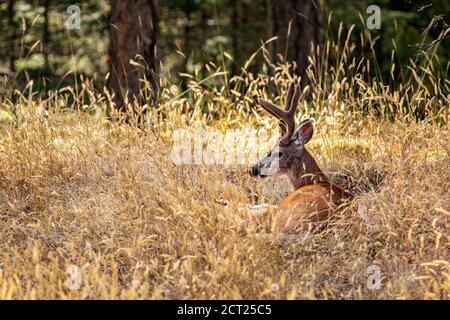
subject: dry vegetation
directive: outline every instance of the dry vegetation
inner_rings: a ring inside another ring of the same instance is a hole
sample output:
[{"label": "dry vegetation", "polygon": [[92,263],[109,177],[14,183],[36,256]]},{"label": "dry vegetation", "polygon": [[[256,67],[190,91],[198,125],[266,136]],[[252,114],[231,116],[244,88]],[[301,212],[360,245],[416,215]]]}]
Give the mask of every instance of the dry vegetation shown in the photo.
[{"label": "dry vegetation", "polygon": [[[412,68],[411,81],[393,89],[368,79],[370,68],[367,62],[352,63],[351,46],[345,43],[343,52],[334,44],[329,44],[327,55],[335,52],[337,63],[322,70],[311,70],[317,84],[310,104],[302,102],[298,117],[313,117],[317,126],[309,148],[328,175],[357,194],[351,208],[334,217],[326,228],[301,241],[288,244],[267,243],[267,239],[245,238],[239,235],[238,225],[245,215],[236,209],[238,205],[273,202],[286,192],[287,180],[261,181],[247,177],[246,167],[175,165],[171,159],[171,134],[175,128],[192,128],[196,121],[223,130],[230,128],[275,127],[276,123],[255,109],[255,97],[267,94],[269,77],[244,73],[224,83],[219,69],[211,65],[211,80],[198,83],[193,75],[187,99],[178,97],[177,88],[163,83],[162,104],[146,113],[144,126],[107,121],[104,116],[109,97],[96,93],[86,80],[79,93],[59,93],[46,100],[21,93],[14,108],[4,99],[0,130],[0,299],[95,299],[172,298],[213,299],[218,298],[273,299],[448,299],[450,295],[450,234],[448,96],[449,80],[436,78],[431,61],[423,70],[426,78],[413,73],[421,68]],[[381,289],[367,289],[367,268],[370,264],[379,266],[382,274]],[[67,269],[71,264],[81,268],[81,288],[73,291],[67,287]],[[271,82],[283,93],[290,80],[285,68],[279,67]],[[411,116],[418,110],[426,111],[428,116],[423,122]],[[59,108],[60,104],[74,97],[76,108]],[[89,101],[84,106],[76,101]]]}]

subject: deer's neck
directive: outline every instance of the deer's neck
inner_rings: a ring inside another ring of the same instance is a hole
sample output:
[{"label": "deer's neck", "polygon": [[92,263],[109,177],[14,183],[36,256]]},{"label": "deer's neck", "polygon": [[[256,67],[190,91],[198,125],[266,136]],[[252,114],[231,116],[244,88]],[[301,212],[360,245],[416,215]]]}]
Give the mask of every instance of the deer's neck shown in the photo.
[{"label": "deer's neck", "polygon": [[305,148],[302,157],[298,163],[288,172],[288,176],[291,182],[295,189],[297,189],[303,186],[317,183],[325,181],[329,181],[325,175],[321,170],[314,159],[308,151]]}]

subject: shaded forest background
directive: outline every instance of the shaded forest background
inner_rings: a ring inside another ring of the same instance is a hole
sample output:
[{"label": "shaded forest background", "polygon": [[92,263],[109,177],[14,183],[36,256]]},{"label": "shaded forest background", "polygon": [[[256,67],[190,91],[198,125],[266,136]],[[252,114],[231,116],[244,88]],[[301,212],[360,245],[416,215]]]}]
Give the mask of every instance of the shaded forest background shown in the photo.
[{"label": "shaded forest background", "polygon": [[[111,2],[104,0],[93,0],[80,2],[43,0],[3,0],[0,4],[0,72],[14,74],[16,88],[22,88],[33,79],[31,90],[42,92],[74,85],[81,76],[93,79],[96,87],[101,88],[107,83],[105,76],[110,70],[110,32]],[[182,89],[186,87],[186,74],[194,74],[200,79],[208,73],[207,66],[211,63],[221,67],[231,76],[239,74],[241,68],[269,37],[268,5],[271,1],[261,0],[161,0],[157,2],[159,22],[158,46],[160,61],[160,77],[178,85]],[[421,43],[432,43],[446,27],[449,13],[447,0],[421,2],[413,0],[387,1],[373,1],[329,0],[316,3],[320,6],[320,41],[336,37],[342,23],[343,35],[355,24],[352,41],[358,42],[358,34],[370,33],[375,42],[374,49],[362,46],[355,48],[358,57],[376,58],[380,76],[388,78],[391,71],[391,62],[393,50],[397,56],[399,67],[394,72],[400,73],[411,59],[420,59],[424,52],[412,46]],[[364,24],[368,16],[366,9],[371,3],[381,7],[381,30],[368,30]],[[75,3],[81,7],[81,29],[69,31],[66,27],[67,7]],[[441,71],[446,73],[450,54],[449,40],[445,39],[437,48]],[[254,56],[247,68],[253,72],[269,72],[262,53]]]}]

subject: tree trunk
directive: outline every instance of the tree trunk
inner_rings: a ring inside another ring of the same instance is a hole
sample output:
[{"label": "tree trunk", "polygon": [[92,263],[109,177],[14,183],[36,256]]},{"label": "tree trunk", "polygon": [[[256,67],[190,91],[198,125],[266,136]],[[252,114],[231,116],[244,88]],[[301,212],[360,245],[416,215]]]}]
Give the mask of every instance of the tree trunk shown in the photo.
[{"label": "tree trunk", "polygon": [[236,0],[231,0],[230,4],[232,8],[231,27],[231,31],[232,41],[231,40],[232,51],[234,62],[232,62],[231,67],[231,76],[237,75],[239,71],[238,65],[237,64],[239,60],[238,58],[239,54],[238,42],[239,34],[239,14],[238,1]]},{"label": "tree trunk", "polygon": [[[111,0],[111,42],[110,49],[111,71],[109,82],[109,86],[111,90],[115,95],[115,101],[116,105],[120,110],[125,111],[125,100],[131,102],[136,101],[140,104],[145,103],[147,97],[143,96],[144,90],[141,90],[142,79],[146,79],[150,82],[151,96],[152,101],[155,102],[156,98],[159,61],[159,57],[157,44],[159,31],[158,23],[157,0]],[[141,65],[139,66],[134,63],[130,63],[131,59]]]},{"label": "tree trunk", "polygon": [[269,52],[272,63],[283,62],[296,63],[296,69],[290,70],[301,77],[301,82],[302,86],[310,84],[306,74],[306,70],[309,64],[308,59],[309,56],[314,57],[316,54],[316,47],[319,43],[320,29],[320,13],[319,2],[314,0],[268,0],[268,19],[269,33],[270,37],[276,36],[279,38],[269,44]]},{"label": "tree trunk", "polygon": [[10,27],[9,42],[9,59],[10,71],[11,73],[15,72],[15,46],[16,34],[14,22],[14,17],[15,13],[14,8],[14,0],[9,0],[8,5],[8,26]]},{"label": "tree trunk", "polygon": [[[189,13],[191,12],[185,13],[185,20],[183,36],[183,44],[184,58],[182,70],[183,73],[188,73],[188,65],[191,54],[191,48],[190,44],[191,30],[190,22],[191,18],[191,13]],[[183,91],[187,90],[188,86],[187,85],[188,79],[184,78],[183,78],[181,82],[181,86],[182,90]]]},{"label": "tree trunk", "polygon": [[49,18],[48,14],[49,10],[49,4],[50,0],[45,0],[44,3],[44,16],[43,37],[43,50],[45,62],[45,67],[46,73],[49,69],[49,51],[48,47],[49,43]]}]

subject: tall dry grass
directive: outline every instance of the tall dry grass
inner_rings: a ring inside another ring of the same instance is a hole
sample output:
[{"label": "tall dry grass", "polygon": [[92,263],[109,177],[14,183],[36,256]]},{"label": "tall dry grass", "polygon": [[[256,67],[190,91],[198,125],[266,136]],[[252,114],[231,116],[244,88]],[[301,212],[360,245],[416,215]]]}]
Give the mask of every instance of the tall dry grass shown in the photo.
[{"label": "tall dry grass", "polygon": [[[191,74],[188,92],[181,94],[176,86],[162,80],[161,104],[149,107],[146,115],[127,122],[105,120],[111,97],[94,89],[89,81],[84,81],[76,93],[68,87],[44,99],[26,91],[15,93],[18,102],[14,104],[3,98],[0,134],[0,299],[142,299],[157,298],[212,299],[221,298],[254,299],[448,299],[450,294],[450,264],[449,135],[448,131],[449,81],[433,71],[439,57],[431,56],[426,64],[410,65],[410,79],[387,86],[371,73],[373,69],[364,57],[358,60],[352,54],[353,44],[339,38],[323,47],[329,63],[315,62],[309,73],[315,87],[310,89],[311,102],[302,101],[298,118],[309,117],[315,119],[316,131],[309,148],[325,172],[335,181],[351,190],[357,196],[352,204],[354,209],[337,214],[326,228],[311,235],[307,240],[283,245],[239,236],[239,226],[244,214],[236,206],[254,203],[275,202],[290,189],[285,178],[274,181],[253,179],[247,176],[246,166],[173,165],[171,134],[177,128],[193,128],[196,122],[224,131],[230,128],[274,128],[277,124],[256,108],[256,96],[275,96],[267,90],[270,86],[282,96],[291,80],[286,66],[272,66],[273,76],[250,74],[243,66],[241,75],[225,81],[221,67],[208,64],[211,75],[207,80],[199,80]],[[367,285],[369,265],[379,266],[381,273],[381,289],[371,291]],[[67,268],[72,265],[80,267],[81,285],[78,290],[68,288]],[[71,109],[63,107],[70,98],[74,101]],[[258,54],[265,55],[264,45]]]}]

